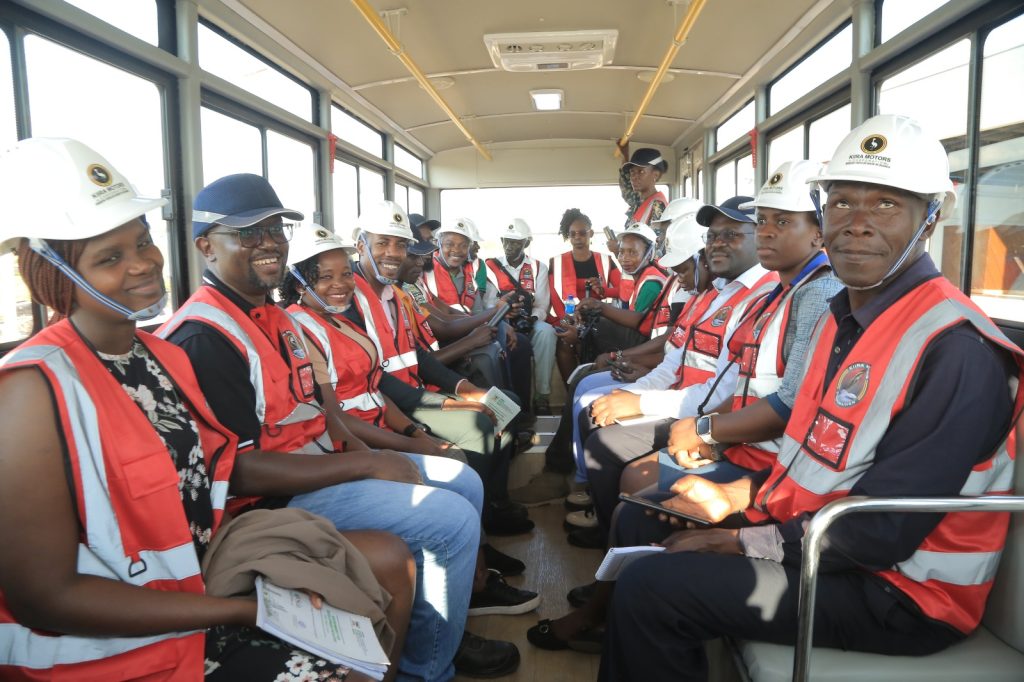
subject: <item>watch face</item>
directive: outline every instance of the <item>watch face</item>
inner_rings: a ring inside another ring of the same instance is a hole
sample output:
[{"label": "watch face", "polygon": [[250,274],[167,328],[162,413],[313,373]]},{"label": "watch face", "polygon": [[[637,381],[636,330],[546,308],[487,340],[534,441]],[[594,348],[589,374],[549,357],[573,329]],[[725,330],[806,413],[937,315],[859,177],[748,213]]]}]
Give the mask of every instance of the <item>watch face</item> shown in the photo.
[{"label": "watch face", "polygon": [[711,421],[709,416],[701,416],[696,423],[696,433],[700,436],[704,436],[709,434],[710,430],[710,421]]}]

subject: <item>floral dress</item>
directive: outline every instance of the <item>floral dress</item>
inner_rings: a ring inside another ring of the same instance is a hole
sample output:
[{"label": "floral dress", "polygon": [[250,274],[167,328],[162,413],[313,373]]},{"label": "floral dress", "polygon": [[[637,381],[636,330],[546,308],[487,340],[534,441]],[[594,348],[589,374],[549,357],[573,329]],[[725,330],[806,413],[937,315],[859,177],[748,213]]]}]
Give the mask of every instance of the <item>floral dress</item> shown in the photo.
[{"label": "floral dress", "polygon": [[[164,370],[139,340],[135,339],[129,353],[114,355],[96,352],[100,359],[129,396],[144,413],[166,446],[179,474],[178,489],[200,563],[212,537],[213,513],[210,483],[196,425],[177,390]],[[224,625],[207,630],[205,675],[210,681],[341,682],[347,673],[347,669],[311,655],[254,628]]]}]

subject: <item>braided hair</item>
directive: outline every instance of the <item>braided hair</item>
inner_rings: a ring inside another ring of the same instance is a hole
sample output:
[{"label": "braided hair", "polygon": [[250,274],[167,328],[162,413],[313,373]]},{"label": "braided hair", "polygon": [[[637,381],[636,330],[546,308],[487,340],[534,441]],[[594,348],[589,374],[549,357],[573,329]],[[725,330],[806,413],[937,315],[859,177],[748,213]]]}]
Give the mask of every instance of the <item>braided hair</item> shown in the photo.
[{"label": "braided hair", "polygon": [[588,229],[592,229],[592,224],[591,219],[577,208],[572,208],[565,211],[560,222],[559,233],[564,240],[568,240],[570,227],[573,223],[579,221],[584,223]]},{"label": "braided hair", "polygon": [[[289,267],[281,284],[278,289],[281,307],[286,307],[299,302],[301,298],[300,290],[303,286],[291,271]],[[295,265],[301,275],[311,287],[317,281],[319,274],[318,256],[315,255]]]},{"label": "braided hair", "polygon": [[[17,249],[19,272],[34,301],[48,307],[54,311],[47,324],[52,324],[70,315],[74,306],[75,284],[57,268],[30,248],[28,239],[22,239]],[[85,248],[87,240],[58,240],[48,239],[47,244],[66,262],[73,268],[77,267],[78,262]]]}]

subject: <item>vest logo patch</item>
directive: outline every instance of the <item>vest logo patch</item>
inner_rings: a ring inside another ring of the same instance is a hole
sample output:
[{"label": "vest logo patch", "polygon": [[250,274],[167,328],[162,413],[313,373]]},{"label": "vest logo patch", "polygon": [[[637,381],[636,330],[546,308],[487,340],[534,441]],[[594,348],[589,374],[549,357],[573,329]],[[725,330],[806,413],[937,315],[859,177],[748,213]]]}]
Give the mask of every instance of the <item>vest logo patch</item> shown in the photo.
[{"label": "vest logo patch", "polygon": [[866,394],[869,386],[870,376],[870,365],[866,363],[855,363],[844,369],[837,383],[834,401],[838,407],[851,407],[860,402]]},{"label": "vest logo patch", "polygon": [[294,357],[300,360],[306,358],[306,352],[301,342],[293,332],[289,330],[285,330],[282,335],[290,351]]},{"label": "vest logo patch", "polygon": [[753,336],[755,339],[759,337],[763,328],[770,318],[772,313],[770,311],[766,311],[757,319],[753,327]]},{"label": "vest logo patch", "polygon": [[693,335],[693,347],[695,351],[705,355],[716,357],[721,353],[721,346],[722,340],[721,336],[695,328]]},{"label": "vest logo patch", "polygon": [[832,416],[820,408],[811,425],[805,438],[803,445],[804,450],[817,460],[835,470],[840,471],[844,468],[852,425]]},{"label": "vest logo patch", "polygon": [[312,398],[315,394],[314,389],[314,374],[312,365],[307,364],[298,368],[298,375],[302,397],[306,399]]},{"label": "vest logo patch", "polygon": [[758,344],[744,344],[739,352],[738,365],[739,373],[744,376],[753,377],[759,350]]},{"label": "vest logo patch", "polygon": [[711,322],[711,326],[716,328],[725,325],[732,311],[732,306],[726,306],[717,311]]},{"label": "vest logo patch", "polygon": [[674,347],[678,348],[682,346],[685,340],[686,332],[686,328],[677,326],[673,330],[671,335],[669,338],[669,343]]}]

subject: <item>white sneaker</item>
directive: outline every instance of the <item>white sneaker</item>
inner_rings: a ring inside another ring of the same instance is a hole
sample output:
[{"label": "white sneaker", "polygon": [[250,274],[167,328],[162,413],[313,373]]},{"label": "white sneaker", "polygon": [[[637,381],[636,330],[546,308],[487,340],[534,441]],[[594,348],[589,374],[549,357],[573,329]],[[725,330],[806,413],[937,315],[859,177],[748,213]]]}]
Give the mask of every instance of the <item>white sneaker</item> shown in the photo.
[{"label": "white sneaker", "polygon": [[593,500],[589,492],[585,490],[583,491],[574,492],[565,497],[565,506],[572,508],[583,509],[593,505]]},{"label": "white sneaker", "polygon": [[587,510],[577,511],[568,513],[565,518],[565,524],[577,528],[592,528],[598,525],[595,513],[591,508]]}]

